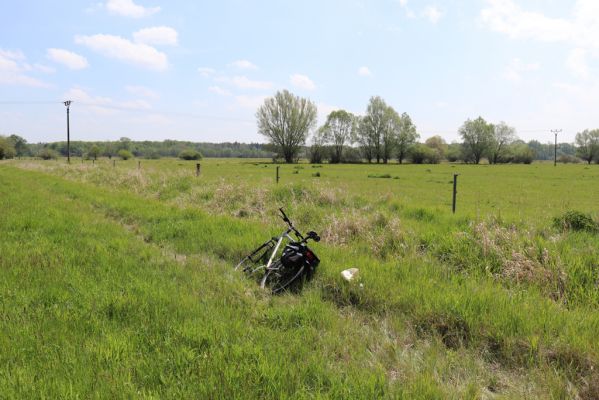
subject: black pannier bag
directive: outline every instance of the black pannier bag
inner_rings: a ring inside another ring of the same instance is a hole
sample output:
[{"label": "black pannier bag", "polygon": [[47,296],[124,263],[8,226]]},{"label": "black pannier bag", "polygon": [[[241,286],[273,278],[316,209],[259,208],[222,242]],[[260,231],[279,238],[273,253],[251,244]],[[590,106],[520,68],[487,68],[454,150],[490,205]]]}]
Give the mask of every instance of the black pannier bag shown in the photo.
[{"label": "black pannier bag", "polygon": [[288,273],[295,273],[304,265],[306,269],[306,279],[311,279],[320,261],[316,255],[303,243],[291,243],[286,245],[281,256],[281,261],[287,272]]}]

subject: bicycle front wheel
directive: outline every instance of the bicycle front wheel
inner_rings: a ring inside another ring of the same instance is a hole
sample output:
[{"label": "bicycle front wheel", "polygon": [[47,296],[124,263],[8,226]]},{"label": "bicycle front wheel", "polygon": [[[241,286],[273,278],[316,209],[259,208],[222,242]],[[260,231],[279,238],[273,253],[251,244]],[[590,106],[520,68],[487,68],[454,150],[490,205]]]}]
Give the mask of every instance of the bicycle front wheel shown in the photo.
[{"label": "bicycle front wheel", "polygon": [[297,271],[290,271],[284,267],[279,259],[272,264],[263,277],[260,285],[262,289],[269,287],[274,295],[290,289],[298,282],[303,275],[305,268],[304,266],[300,267]]}]

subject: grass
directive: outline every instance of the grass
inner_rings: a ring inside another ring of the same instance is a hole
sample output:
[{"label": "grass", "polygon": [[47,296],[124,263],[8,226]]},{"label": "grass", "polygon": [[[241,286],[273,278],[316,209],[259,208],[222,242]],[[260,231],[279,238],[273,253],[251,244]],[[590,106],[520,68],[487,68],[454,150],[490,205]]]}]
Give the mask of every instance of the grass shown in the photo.
[{"label": "grass", "polygon": [[[498,395],[508,398],[592,396],[596,394],[599,322],[597,284],[598,235],[587,231],[574,232],[553,227],[553,219],[573,208],[597,217],[593,201],[599,193],[589,184],[599,176],[599,170],[575,165],[555,167],[542,164],[527,166],[346,166],[322,165],[320,180],[294,167],[281,167],[281,184],[274,185],[274,166],[237,160],[204,160],[201,177],[195,178],[195,164],[172,160],[144,161],[139,171],[136,161],[117,162],[116,168],[103,159],[97,165],[26,161],[0,164],[2,217],[0,249],[2,320],[0,392],[12,397],[131,397],[346,397],[465,398]],[[314,247],[322,262],[316,278],[301,295],[272,297],[256,289],[254,284],[230,270],[232,265],[261,238],[269,237],[280,226],[274,210],[283,205],[301,228],[319,230],[324,241]],[[459,173],[458,215],[450,214],[452,173]],[[360,267],[360,283],[348,285],[339,276],[341,269]],[[398,175],[401,180],[369,179],[369,175]]]}]

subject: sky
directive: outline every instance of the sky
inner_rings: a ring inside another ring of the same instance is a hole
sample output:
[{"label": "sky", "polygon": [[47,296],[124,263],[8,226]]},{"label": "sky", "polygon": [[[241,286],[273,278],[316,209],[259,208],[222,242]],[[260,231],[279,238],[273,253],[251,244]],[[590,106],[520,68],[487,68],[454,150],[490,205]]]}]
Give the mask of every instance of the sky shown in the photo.
[{"label": "sky", "polygon": [[255,112],[265,99],[283,88],[313,101],[318,107],[320,124],[336,108],[363,115],[370,97],[380,96],[400,113],[408,112],[423,139],[439,134],[449,142],[458,140],[458,129],[466,119],[480,116],[493,123],[504,121],[514,127],[522,140],[553,141],[552,129],[562,129],[559,142],[571,142],[580,130],[599,128],[599,0],[327,0],[244,0],[190,1],[176,0],[30,1],[4,2],[0,16],[0,135],[17,134],[34,143],[66,139],[66,108],[61,102],[70,99],[71,140],[115,140],[123,136],[136,140],[166,140],[265,142],[257,130]]}]

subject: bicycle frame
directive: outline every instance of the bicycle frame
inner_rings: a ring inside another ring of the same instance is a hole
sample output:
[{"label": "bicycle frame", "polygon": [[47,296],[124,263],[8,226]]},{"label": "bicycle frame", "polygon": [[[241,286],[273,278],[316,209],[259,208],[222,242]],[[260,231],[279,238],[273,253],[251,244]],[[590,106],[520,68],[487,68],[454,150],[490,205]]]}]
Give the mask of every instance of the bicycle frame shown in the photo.
[{"label": "bicycle frame", "polygon": [[258,254],[264,249],[269,247],[262,256],[265,254],[270,253],[270,255],[267,264],[259,266],[251,271],[252,274],[262,269],[269,269],[271,266],[284,240],[287,239],[291,242],[295,241],[290,234],[293,233],[297,233],[297,231],[291,226],[278,236],[272,238],[268,241],[263,244],[256,249],[249,255],[244,258],[235,268],[237,271],[247,260],[254,262],[259,261],[251,258]]}]

